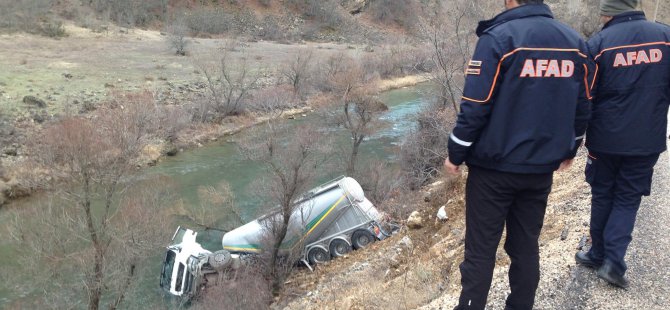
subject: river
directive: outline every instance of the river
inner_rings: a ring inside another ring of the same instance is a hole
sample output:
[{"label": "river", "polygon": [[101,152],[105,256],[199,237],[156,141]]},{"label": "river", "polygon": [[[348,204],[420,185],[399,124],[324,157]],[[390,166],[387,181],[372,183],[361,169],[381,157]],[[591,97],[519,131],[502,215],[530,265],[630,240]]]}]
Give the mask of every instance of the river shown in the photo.
[{"label": "river", "polygon": [[[147,178],[158,175],[167,176],[174,184],[179,196],[187,207],[199,204],[198,189],[203,186],[216,186],[222,182],[227,182],[235,196],[235,204],[241,211],[245,221],[252,219],[258,212],[259,196],[255,194],[254,180],[258,179],[264,172],[261,166],[244,158],[238,150],[237,142],[249,135],[249,131],[245,131],[200,148],[185,151],[173,157],[164,158],[158,165],[143,170],[141,177]],[[359,162],[375,159],[397,164],[397,147],[403,138],[416,124],[415,114],[428,103],[424,92],[429,88],[426,84],[417,86],[388,91],[381,94],[379,99],[388,106],[389,110],[379,114],[379,118],[386,124],[381,129],[364,141],[360,148]],[[126,306],[133,308],[141,308],[161,302],[158,282],[161,254],[148,260],[137,294],[130,296]],[[0,264],[2,271],[1,275],[11,275],[14,279],[17,273],[21,273],[21,266],[12,255],[12,247],[19,246],[4,238],[0,243]],[[0,281],[0,308],[23,301],[37,292],[19,292],[13,284],[8,281]],[[334,132],[337,144],[344,145],[350,143],[346,129],[339,129]],[[290,127],[320,116],[309,114],[293,120],[287,120],[285,125]],[[324,180],[343,174],[345,171],[330,171],[318,177]],[[8,225],[9,216],[5,209],[0,209],[0,225]],[[21,203],[37,203],[29,200]],[[25,279],[28,284],[31,279]]]}]

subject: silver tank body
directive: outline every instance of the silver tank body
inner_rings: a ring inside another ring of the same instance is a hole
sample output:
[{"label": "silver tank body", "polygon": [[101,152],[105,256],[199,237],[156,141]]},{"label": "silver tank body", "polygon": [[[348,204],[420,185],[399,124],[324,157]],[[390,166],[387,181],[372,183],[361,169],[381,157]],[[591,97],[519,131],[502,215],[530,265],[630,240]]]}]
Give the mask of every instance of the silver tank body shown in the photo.
[{"label": "silver tank body", "polygon": [[[298,206],[293,212],[290,220],[287,234],[280,248],[284,252],[298,248],[316,241],[324,237],[335,233],[339,230],[358,225],[373,220],[378,220],[379,213],[372,204],[365,198],[362,188],[353,178],[344,177],[318,187],[303,195],[303,199],[297,202]],[[269,244],[273,223],[282,222],[281,215],[275,211],[237,228],[223,235],[222,244],[224,249],[232,252],[243,253],[258,253]]]}]

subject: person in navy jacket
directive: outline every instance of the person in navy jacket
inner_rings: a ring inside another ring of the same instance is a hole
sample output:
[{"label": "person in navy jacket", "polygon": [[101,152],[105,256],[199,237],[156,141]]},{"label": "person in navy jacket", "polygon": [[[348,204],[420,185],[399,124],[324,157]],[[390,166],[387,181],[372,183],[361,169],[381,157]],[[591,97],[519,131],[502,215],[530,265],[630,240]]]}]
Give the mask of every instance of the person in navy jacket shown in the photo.
[{"label": "person in navy jacket", "polygon": [[643,12],[635,11],[639,0],[601,0],[601,14],[605,23],[603,29],[588,41],[589,51],[597,66],[592,84],[593,104],[593,117],[589,124],[586,139],[586,145],[589,151],[586,168],[586,180],[591,186],[592,195],[590,229],[592,246],[588,252],[577,252],[576,259],[577,263],[598,269],[597,276],[616,286],[624,288],[629,286],[628,280],[624,277],[627,267],[624,259],[642,197],[650,194],[653,170],[661,152],[665,151],[668,107],[670,103],[670,26],[647,21]]},{"label": "person in navy jacket", "polygon": [[460,266],[462,289],[457,309],[485,309],[496,258],[496,251],[505,226],[508,232],[504,247],[511,259],[509,274],[511,292],[506,301],[506,309],[532,309],[540,275],[538,240],[552,183],[553,172],[561,166],[568,166],[574,157],[584,135],[590,112],[588,87],[589,63],[586,44],[574,30],[554,20],[550,8],[540,0],[505,0],[506,10],[491,20],[480,22],[476,32],[479,38],[472,60],[468,63],[464,92],[456,125],[451,134],[448,146],[449,156],[445,161],[445,167],[451,174],[460,174],[459,166],[465,161],[469,168],[466,190],[466,219],[465,258]]}]

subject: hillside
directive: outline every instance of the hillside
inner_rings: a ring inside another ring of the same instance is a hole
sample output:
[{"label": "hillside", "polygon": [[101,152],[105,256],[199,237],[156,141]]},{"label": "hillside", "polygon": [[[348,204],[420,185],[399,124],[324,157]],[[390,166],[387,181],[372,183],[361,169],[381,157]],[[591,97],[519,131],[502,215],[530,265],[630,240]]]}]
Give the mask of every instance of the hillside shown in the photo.
[{"label": "hillside", "polygon": [[[231,135],[272,119],[293,119],[346,103],[349,95],[364,102],[376,101],[381,91],[432,81],[428,96],[441,107],[437,114],[432,105],[415,118],[427,131],[408,138],[418,140],[397,149],[401,172],[383,168],[357,173],[383,187],[367,194],[379,199],[379,208],[395,215],[394,220],[405,224],[410,213],[417,210],[423,222],[420,228],[403,227],[395,236],[316,268],[315,273],[299,267],[287,280],[269,307],[279,309],[451,309],[459,288],[458,264],[462,258],[464,229],[463,178],[444,178],[438,171],[453,117],[448,101],[459,97],[464,62],[469,58],[477,38],[473,34],[477,20],[491,17],[502,9],[499,1],[481,0],[210,0],[18,0],[0,2],[0,133],[0,214],[1,232],[14,238],[0,242],[3,251],[24,241],[9,227],[21,217],[28,218],[43,214],[37,205],[22,213],[12,203],[37,193],[56,196],[78,181],[61,172],[68,165],[48,165],[56,157],[43,152],[42,143],[49,137],[61,137],[50,130],[69,120],[84,120],[104,134],[100,120],[140,107],[148,128],[136,157],[128,159],[131,175],[168,157],[226,139]],[[570,170],[556,176],[542,238],[543,280],[538,304],[544,309],[583,309],[589,306],[567,294],[586,294],[586,287],[615,295],[614,301],[594,300],[603,308],[617,308],[615,303],[630,302],[629,295],[610,292],[572,264],[572,256],[589,229],[583,224],[588,215],[586,186],[581,182],[584,163],[582,159]],[[596,0],[547,0],[558,18],[587,36],[598,30]],[[0,286],[0,297],[21,292],[20,301],[0,298],[0,307],[21,308],[52,302],[46,296],[33,304],[23,303],[32,284]],[[491,302],[492,309],[497,309],[507,290],[505,268],[510,261],[500,249]],[[55,275],[81,270],[55,268],[78,253],[80,244],[55,247],[61,254],[44,258]],[[661,22],[670,23],[670,2],[662,0],[657,15],[654,1],[643,1],[643,9]],[[650,303],[650,309],[670,308],[667,299],[660,297]],[[167,196],[175,209],[189,207],[181,197]],[[342,122],[322,121],[323,131],[343,128]],[[436,221],[435,214],[444,205],[450,218],[446,222]],[[411,157],[430,146],[428,158]],[[16,272],[3,267],[0,274],[17,277]],[[162,249],[166,239],[159,237],[152,245]],[[80,282],[61,287],[81,291]],[[93,251],[88,250],[78,262],[84,264]],[[218,309],[220,305],[203,303],[202,308]],[[652,276],[645,272],[639,282],[648,281]],[[66,296],[52,307],[68,304]],[[649,253],[651,245],[645,245],[639,252]],[[454,85],[452,93],[445,91],[446,84]],[[450,65],[441,68],[440,60],[446,59]]]}]

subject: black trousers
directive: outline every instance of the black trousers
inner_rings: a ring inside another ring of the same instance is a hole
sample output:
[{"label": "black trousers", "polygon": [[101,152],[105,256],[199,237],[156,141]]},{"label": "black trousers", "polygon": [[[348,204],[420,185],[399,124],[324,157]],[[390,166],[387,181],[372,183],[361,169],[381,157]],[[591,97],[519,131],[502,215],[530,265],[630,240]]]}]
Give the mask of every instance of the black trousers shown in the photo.
[{"label": "black trousers", "polygon": [[485,309],[496,259],[496,252],[505,225],[507,230],[507,235],[504,247],[511,260],[509,279],[511,292],[506,301],[506,309],[532,309],[539,280],[539,250],[538,241],[543,222],[548,196],[551,190],[553,173],[541,174],[517,174],[494,171],[470,166],[466,189],[466,218],[465,259],[460,266],[462,289],[457,309]]},{"label": "black trousers", "polygon": [[624,275],[627,269],[624,259],[628,247],[632,239],[632,234],[642,196],[646,196],[650,194],[654,167],[659,157],[659,153],[645,156],[624,156],[602,153],[590,152],[585,171],[587,181],[591,186],[592,195],[590,229],[592,246],[588,254],[594,261],[603,262],[608,261],[620,275]]}]

